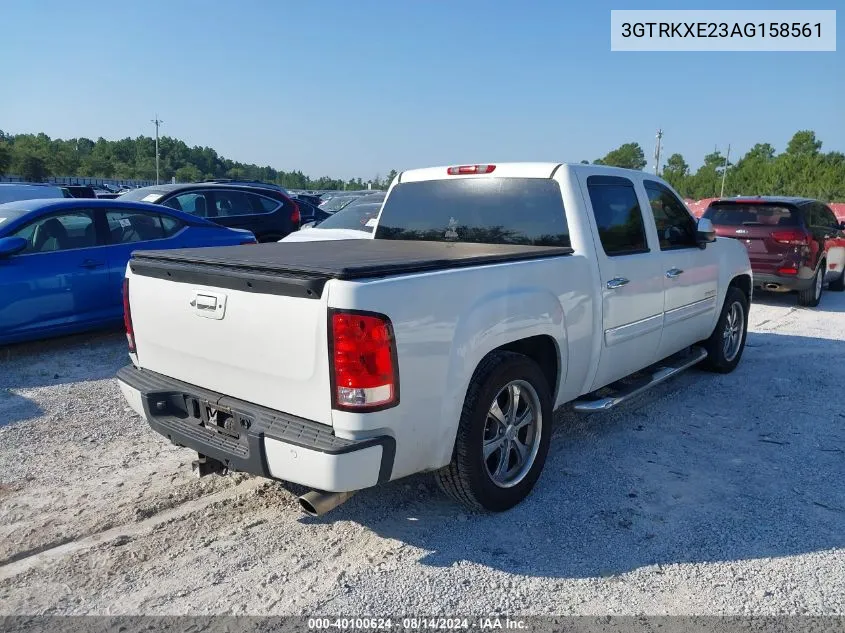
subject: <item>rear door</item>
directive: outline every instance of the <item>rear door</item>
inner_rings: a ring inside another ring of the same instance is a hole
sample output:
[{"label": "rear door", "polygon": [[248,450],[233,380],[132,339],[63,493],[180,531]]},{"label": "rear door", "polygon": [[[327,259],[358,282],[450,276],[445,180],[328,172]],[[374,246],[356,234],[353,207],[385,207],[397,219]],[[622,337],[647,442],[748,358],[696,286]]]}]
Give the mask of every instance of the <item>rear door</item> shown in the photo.
[{"label": "rear door", "polygon": [[704,339],[710,335],[717,307],[717,289],[719,273],[719,265],[713,248],[700,248],[696,239],[697,223],[679,198],[668,187],[657,181],[645,179],[644,186],[657,231],[659,250],[665,293],[663,331],[657,357],[664,358],[685,348],[692,342]]},{"label": "rear door", "polygon": [[27,239],[28,246],[20,253],[3,261],[0,265],[0,331],[4,336],[54,330],[73,325],[101,321],[109,317],[105,291],[108,281],[106,254],[99,240],[95,212],[90,210],[73,210],[42,217],[27,224],[12,235]]},{"label": "rear door", "polygon": [[587,199],[591,208],[599,243],[596,248],[601,278],[603,344],[597,372],[592,389],[597,389],[647,366],[656,359],[655,354],[660,341],[663,324],[664,289],[661,258],[655,255],[656,244],[649,244],[644,218],[633,180],[617,176],[592,175],[586,178]]},{"label": "rear door", "polygon": [[168,215],[125,209],[108,209],[104,211],[107,232],[109,281],[105,293],[110,309],[122,314],[122,286],[127,264],[133,251],[140,250],[177,248],[184,245],[178,236],[185,223]]}]

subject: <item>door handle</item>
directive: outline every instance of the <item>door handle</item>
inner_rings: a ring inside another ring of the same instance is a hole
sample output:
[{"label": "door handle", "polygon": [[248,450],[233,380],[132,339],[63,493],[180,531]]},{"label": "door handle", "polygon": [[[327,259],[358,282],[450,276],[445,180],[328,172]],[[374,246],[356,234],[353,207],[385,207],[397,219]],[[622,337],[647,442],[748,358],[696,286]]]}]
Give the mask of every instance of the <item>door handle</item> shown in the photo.
[{"label": "door handle", "polygon": [[608,281],[606,285],[609,290],[617,289],[622,287],[629,283],[629,281],[627,278],[617,277]]},{"label": "door handle", "polygon": [[681,275],[684,271],[680,269],[676,268],[672,268],[666,271],[666,277],[670,279],[672,279],[676,278]]},{"label": "door handle", "polygon": [[89,259],[85,259],[80,265],[81,268],[91,269],[103,266],[106,262],[95,260]]}]

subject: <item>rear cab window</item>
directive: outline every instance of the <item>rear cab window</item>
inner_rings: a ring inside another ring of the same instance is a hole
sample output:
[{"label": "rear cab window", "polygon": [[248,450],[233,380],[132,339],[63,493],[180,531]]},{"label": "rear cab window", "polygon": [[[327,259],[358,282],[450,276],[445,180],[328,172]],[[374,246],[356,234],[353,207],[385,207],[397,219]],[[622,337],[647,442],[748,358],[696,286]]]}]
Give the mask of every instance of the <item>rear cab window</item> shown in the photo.
[{"label": "rear cab window", "polygon": [[400,183],[395,186],[386,200],[379,216],[374,238],[446,242],[464,242],[562,247],[570,247],[570,238],[559,185],[555,180],[543,178],[505,178],[485,177]]}]

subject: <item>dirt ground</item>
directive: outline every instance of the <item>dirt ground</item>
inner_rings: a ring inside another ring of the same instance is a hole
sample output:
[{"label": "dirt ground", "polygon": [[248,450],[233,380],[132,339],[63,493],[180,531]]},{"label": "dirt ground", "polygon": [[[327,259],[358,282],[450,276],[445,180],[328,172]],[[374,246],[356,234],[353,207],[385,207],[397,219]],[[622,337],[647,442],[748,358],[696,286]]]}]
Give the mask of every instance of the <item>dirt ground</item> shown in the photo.
[{"label": "dirt ground", "polygon": [[529,500],[501,515],[472,514],[447,500],[424,474],[361,492],[332,513],[318,519],[302,516],[295,501],[300,488],[242,475],[196,479],[189,468],[195,454],[168,444],[127,408],[112,376],[128,360],[122,333],[95,334],[0,349],[0,611],[4,614],[491,614],[845,614],[845,412],[845,294],[826,292],[818,309],[796,308],[794,297],[759,296],[752,307],[748,345],[738,371],[725,377],[692,370],[615,412],[587,417],[561,411],[544,473]]}]

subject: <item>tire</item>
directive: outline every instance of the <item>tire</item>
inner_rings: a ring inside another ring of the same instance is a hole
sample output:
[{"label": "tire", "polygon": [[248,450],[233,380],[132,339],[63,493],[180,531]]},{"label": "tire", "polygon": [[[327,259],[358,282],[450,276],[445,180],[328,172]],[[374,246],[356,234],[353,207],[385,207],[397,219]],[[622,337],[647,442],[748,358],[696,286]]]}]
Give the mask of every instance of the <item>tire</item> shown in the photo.
[{"label": "tire", "polygon": [[[538,365],[525,355],[498,350],[485,357],[476,370],[469,386],[460,419],[451,463],[434,474],[439,486],[449,497],[473,510],[499,512],[507,510],[518,504],[531,492],[543,469],[551,438],[552,402],[549,385]],[[532,407],[533,421],[520,429],[512,421],[525,417],[528,406]],[[519,387],[516,415],[510,416],[513,400],[513,387]],[[498,417],[507,423],[499,423],[493,412],[494,401],[498,404]],[[489,452],[486,461],[483,456],[485,441]],[[525,449],[521,453],[516,443]],[[526,456],[520,465],[520,455]]]},{"label": "tire", "polygon": [[[703,346],[709,354],[702,364],[704,368],[717,373],[730,373],[735,369],[739,362],[743,353],[747,336],[748,312],[749,303],[747,295],[737,287],[731,285],[727,292],[721,313],[713,332],[709,338],[703,342]],[[728,344],[727,340],[729,321],[736,323],[730,327],[735,337],[739,335],[738,343]]]},{"label": "tire", "polygon": [[824,273],[826,269],[826,261],[822,260],[813,278],[811,286],[805,290],[799,291],[798,296],[798,305],[805,307],[814,307],[818,306],[822,294]]},{"label": "tire", "polygon": [[845,291],[845,270],[836,280],[832,281],[828,284],[828,289],[832,291],[840,292]]}]

